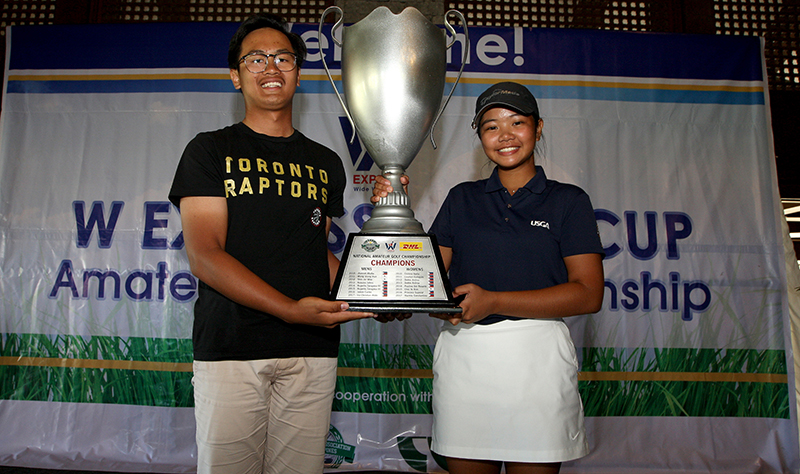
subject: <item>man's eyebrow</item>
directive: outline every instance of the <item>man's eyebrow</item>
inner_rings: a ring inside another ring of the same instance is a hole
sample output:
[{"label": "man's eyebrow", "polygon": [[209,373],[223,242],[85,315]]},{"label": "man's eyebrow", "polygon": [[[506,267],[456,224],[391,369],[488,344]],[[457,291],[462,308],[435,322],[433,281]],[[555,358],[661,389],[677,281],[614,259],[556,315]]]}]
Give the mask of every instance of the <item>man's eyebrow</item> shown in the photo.
[{"label": "man's eyebrow", "polygon": [[266,51],[258,49],[256,50],[252,50],[244,54],[244,55],[248,55],[257,53],[264,54],[275,54],[286,53],[290,53],[295,54],[291,50],[283,48],[284,49],[279,49],[274,51],[274,53],[269,53]]}]

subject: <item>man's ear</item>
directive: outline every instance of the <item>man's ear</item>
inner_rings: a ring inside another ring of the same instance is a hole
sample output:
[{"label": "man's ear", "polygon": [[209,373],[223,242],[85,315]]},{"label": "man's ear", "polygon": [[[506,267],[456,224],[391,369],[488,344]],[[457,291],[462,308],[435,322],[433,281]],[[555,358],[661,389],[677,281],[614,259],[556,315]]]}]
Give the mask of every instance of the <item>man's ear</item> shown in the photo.
[{"label": "man's ear", "polygon": [[231,69],[230,71],[230,75],[232,82],[234,86],[237,90],[241,89],[240,77],[239,76],[238,70]]}]

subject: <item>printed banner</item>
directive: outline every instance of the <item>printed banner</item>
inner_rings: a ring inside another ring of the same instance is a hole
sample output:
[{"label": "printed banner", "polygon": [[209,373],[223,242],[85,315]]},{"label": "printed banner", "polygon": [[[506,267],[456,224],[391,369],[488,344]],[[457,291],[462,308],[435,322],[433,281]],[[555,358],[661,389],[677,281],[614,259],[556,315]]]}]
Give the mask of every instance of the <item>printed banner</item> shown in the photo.
[{"label": "printed banner", "polygon": [[[566,473],[711,472],[790,472],[800,468],[789,305],[796,305],[795,287],[787,286],[787,260],[796,273],[795,257],[784,252],[785,226],[778,197],[761,42],[758,38],[478,27],[469,29],[469,57],[461,82],[454,84],[467,39],[460,29],[449,52],[447,91],[456,90],[433,133],[436,148],[427,142],[409,168],[411,205],[426,230],[452,185],[489,176],[492,167],[470,125],[476,97],[490,84],[510,79],[524,84],[536,95],[545,122],[543,147],[537,158],[551,179],[577,184],[590,194],[605,250],[605,299],[600,313],[567,318],[583,366],[579,377],[591,454],[563,466]],[[227,44],[237,25],[223,23],[11,27],[7,31],[7,61],[0,124],[0,464],[46,468],[174,472],[194,472],[195,457],[190,335],[198,280],[189,272],[177,210],[166,195],[184,145],[199,132],[222,128],[244,118],[242,99],[232,86],[226,65]],[[410,320],[385,324],[365,320],[344,325],[327,458],[327,471],[443,472],[447,463],[430,450],[433,347],[442,321],[418,313]],[[335,220],[328,246],[337,254],[370,215],[369,195],[379,170],[353,133],[321,64],[324,53],[340,91],[340,49],[331,39],[329,25],[319,38],[316,25],[292,25],[310,49],[294,104],[295,128],[338,152],[347,170],[346,216]],[[40,55],[58,43],[58,54]]]}]

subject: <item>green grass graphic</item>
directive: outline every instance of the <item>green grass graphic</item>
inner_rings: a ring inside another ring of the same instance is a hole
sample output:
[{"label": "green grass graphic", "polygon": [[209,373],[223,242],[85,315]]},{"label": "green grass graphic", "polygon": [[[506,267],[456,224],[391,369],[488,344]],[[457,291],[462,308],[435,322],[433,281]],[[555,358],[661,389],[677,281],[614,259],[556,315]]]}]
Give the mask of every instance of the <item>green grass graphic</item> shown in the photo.
[{"label": "green grass graphic", "polygon": [[790,418],[788,383],[695,381],[691,374],[753,374],[786,375],[787,371],[784,351],[777,350],[719,349],[652,349],[638,348],[627,350],[608,348],[584,348],[582,370],[588,372],[684,373],[689,380],[673,381],[644,380],[602,381],[581,381],[579,385],[586,416],[664,416],[749,417]]},{"label": "green grass graphic", "polygon": [[[581,349],[582,379],[579,384],[587,416],[689,416],[789,418],[789,384],[776,382],[768,376],[787,376],[786,356],[782,350],[649,348],[589,348]],[[0,399],[137,405],[167,407],[192,407],[191,372],[164,368],[158,364],[188,364],[192,361],[191,341],[180,339],[102,337],[25,334],[2,334],[0,340]],[[339,375],[333,407],[335,411],[362,413],[426,414],[431,412],[432,379],[429,374],[433,358],[433,347],[426,345],[341,344],[339,364],[342,371],[365,369],[370,376]],[[761,379],[736,381],[714,379],[704,380],[706,374],[758,375]],[[128,368],[119,368],[119,362],[152,363]],[[677,374],[677,379],[661,380],[658,374]]]}]

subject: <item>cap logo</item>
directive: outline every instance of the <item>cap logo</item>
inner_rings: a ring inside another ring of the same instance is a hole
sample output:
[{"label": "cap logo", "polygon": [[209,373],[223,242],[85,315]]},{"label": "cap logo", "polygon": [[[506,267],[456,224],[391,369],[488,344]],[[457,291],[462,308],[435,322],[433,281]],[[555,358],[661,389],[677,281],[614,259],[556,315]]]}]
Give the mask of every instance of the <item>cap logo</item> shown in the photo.
[{"label": "cap logo", "polygon": [[509,90],[497,89],[499,90],[492,91],[492,93],[481,101],[481,107],[487,104],[490,100],[496,96],[501,94],[506,95],[513,95],[518,97],[521,95],[513,91]]}]

